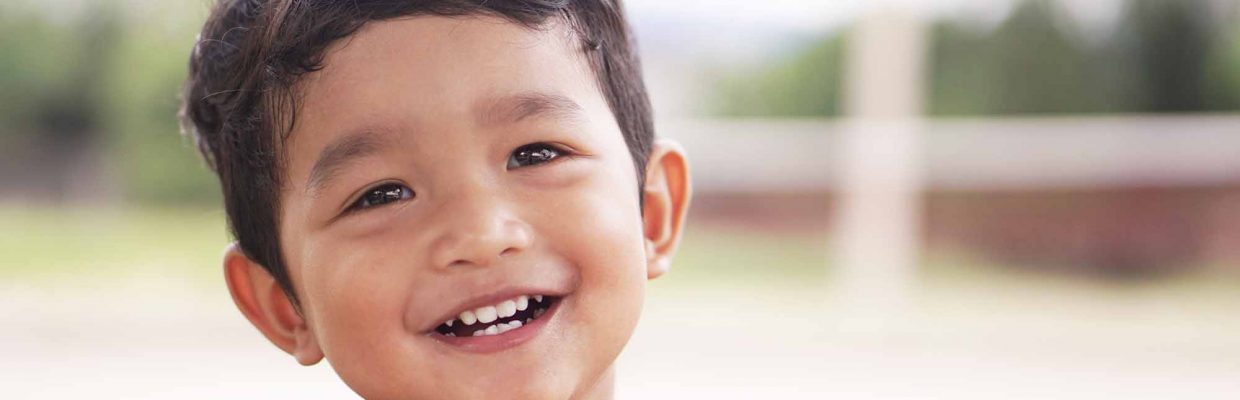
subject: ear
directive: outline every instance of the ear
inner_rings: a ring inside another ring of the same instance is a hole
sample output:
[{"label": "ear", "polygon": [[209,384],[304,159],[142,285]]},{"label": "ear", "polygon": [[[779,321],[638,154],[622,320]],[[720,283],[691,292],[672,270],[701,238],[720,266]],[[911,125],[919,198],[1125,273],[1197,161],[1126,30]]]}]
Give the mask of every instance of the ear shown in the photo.
[{"label": "ear", "polygon": [[298,362],[304,365],[314,365],[324,357],[312,330],[282,290],[279,284],[269,272],[243,252],[237,243],[233,242],[226,248],[223,262],[226,282],[234,302],[243,315],[265,336],[278,347],[296,358]]},{"label": "ear", "polygon": [[654,279],[667,272],[682,235],[685,219],[691,196],[690,174],[685,151],[678,143],[664,139],[660,139],[655,142],[647,165],[646,180],[643,189],[643,220],[646,245],[647,269],[648,279]]}]

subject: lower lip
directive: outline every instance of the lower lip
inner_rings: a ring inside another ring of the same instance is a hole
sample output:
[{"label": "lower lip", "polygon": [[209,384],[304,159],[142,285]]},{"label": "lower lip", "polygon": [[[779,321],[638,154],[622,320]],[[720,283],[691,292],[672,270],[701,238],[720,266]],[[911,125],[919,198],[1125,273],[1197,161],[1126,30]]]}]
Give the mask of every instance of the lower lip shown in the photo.
[{"label": "lower lip", "polygon": [[462,350],[475,353],[493,353],[516,347],[536,337],[554,316],[566,298],[561,297],[539,317],[519,328],[495,335],[460,337],[450,336],[435,333],[430,336],[441,342]]}]

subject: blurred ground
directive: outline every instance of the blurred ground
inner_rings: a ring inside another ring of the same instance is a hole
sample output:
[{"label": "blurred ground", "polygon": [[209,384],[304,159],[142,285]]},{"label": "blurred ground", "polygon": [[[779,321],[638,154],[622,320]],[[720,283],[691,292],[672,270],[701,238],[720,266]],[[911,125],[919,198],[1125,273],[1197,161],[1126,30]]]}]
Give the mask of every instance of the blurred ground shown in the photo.
[{"label": "blurred ground", "polygon": [[[971,260],[945,255],[929,256],[908,307],[899,314],[876,320],[864,311],[844,309],[832,293],[823,235],[749,232],[734,228],[698,225],[689,232],[673,274],[652,283],[642,324],[620,361],[618,391],[621,398],[1019,398],[1160,398],[1227,399],[1240,397],[1240,319],[1240,281],[1188,276],[1142,283],[1118,284],[980,266]],[[219,211],[16,210],[0,209],[0,365],[3,398],[348,398],[353,396],[325,364],[304,369],[270,345],[234,310],[219,275],[216,259],[226,240]]]}]

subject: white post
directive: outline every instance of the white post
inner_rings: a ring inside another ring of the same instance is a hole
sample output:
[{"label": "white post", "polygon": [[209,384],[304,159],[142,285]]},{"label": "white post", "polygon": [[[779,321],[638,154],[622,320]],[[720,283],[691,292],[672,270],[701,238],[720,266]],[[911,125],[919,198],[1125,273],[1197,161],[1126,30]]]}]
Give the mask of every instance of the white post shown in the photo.
[{"label": "white post", "polygon": [[918,136],[923,106],[924,36],[921,18],[912,10],[886,4],[862,17],[849,41],[846,64],[845,104],[848,121],[841,150],[841,188],[834,221],[833,247],[839,294],[847,323],[871,326],[893,320],[904,309],[915,274],[919,251],[920,178]]}]

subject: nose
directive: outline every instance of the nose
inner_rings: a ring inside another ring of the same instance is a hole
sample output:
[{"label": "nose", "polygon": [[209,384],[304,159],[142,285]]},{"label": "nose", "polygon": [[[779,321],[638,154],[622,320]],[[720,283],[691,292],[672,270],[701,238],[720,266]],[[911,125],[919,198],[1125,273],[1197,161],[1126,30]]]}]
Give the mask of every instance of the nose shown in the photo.
[{"label": "nose", "polygon": [[471,193],[461,193],[443,202],[435,219],[439,228],[430,250],[431,262],[439,269],[462,266],[485,266],[493,264],[502,257],[517,253],[529,247],[534,240],[530,227],[518,217],[510,205],[501,198],[485,191],[475,191]]}]

